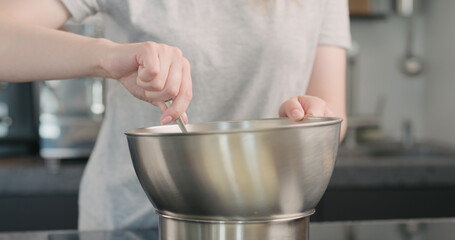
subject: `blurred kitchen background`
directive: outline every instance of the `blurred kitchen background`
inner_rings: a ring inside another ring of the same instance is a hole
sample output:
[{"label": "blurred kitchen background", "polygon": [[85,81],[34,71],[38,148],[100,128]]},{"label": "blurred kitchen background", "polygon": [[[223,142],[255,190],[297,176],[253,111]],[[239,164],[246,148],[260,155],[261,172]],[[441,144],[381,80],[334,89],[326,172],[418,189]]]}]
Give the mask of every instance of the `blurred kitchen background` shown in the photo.
[{"label": "blurred kitchen background", "polygon": [[[352,47],[348,52],[347,97],[349,120],[348,134],[341,147],[333,177],[326,193],[312,218],[312,222],[362,220],[455,217],[455,129],[452,125],[455,121],[455,80],[455,14],[455,0],[350,0]],[[77,197],[80,178],[100,126],[105,108],[103,94],[104,79],[86,78],[63,81],[50,81],[42,83],[0,83],[0,231],[44,230],[55,229],[75,229],[77,225]],[[65,30],[95,37],[103,37],[100,18],[92,18],[82,25],[70,23],[65,26]]]}]

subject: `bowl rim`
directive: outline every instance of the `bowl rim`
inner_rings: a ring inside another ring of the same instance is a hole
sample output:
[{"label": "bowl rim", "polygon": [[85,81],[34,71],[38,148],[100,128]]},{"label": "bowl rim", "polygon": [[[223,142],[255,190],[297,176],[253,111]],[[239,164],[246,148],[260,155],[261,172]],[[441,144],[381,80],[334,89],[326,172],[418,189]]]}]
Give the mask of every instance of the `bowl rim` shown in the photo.
[{"label": "bowl rim", "polygon": [[[341,123],[343,120],[342,118],[334,117],[306,117],[301,121],[293,121],[288,118],[269,118],[246,120],[217,121],[194,123],[188,124],[189,126],[194,125],[206,124],[229,123],[236,123],[253,121],[272,120],[276,120],[285,121],[285,119],[293,123],[288,125],[281,125],[272,127],[268,127],[249,129],[220,130],[210,131],[201,131],[184,133],[178,132],[161,133],[155,132],[150,131],[150,129],[175,128],[176,125],[155,126],[142,128],[130,129],[123,133],[129,137],[152,137],[175,136],[183,136],[204,135],[223,134],[244,133],[248,133],[269,131],[280,130],[278,129],[299,128],[320,127],[322,126],[333,125]],[[311,120],[311,122],[305,122],[305,120]]]},{"label": "bowl rim", "polygon": [[303,211],[296,213],[272,215],[265,217],[241,217],[231,216],[227,217],[219,216],[211,216],[191,215],[179,214],[171,212],[165,210],[161,210],[155,209],[155,211],[159,216],[167,219],[183,221],[191,222],[208,223],[218,223],[231,224],[254,223],[260,223],[281,222],[294,220],[303,218],[311,216],[315,213],[315,208]]}]

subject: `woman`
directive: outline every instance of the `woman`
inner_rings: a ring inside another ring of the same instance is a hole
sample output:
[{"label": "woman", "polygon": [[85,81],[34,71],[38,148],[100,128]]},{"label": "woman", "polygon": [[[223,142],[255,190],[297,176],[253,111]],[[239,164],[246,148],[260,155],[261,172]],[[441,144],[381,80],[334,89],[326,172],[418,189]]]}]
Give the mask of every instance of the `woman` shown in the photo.
[{"label": "woman", "polygon": [[[180,116],[187,122],[187,113],[192,122],[263,118],[280,116],[300,120],[306,115],[345,117],[345,49],[350,43],[347,0],[294,0],[268,1],[235,0],[225,1],[201,0],[171,1],[153,0],[0,0],[0,80],[17,82],[95,76],[114,79],[107,82],[107,108],[104,122],[81,183],[79,206],[79,228],[83,230],[106,229],[148,228],[157,225],[157,218],[134,173],[123,132],[128,129],[170,123]],[[104,19],[106,39],[94,39],[54,30],[61,26],[70,18],[80,21],[100,11]],[[167,111],[162,102],[175,97],[173,105]],[[347,126],[343,122],[342,135]]]}]

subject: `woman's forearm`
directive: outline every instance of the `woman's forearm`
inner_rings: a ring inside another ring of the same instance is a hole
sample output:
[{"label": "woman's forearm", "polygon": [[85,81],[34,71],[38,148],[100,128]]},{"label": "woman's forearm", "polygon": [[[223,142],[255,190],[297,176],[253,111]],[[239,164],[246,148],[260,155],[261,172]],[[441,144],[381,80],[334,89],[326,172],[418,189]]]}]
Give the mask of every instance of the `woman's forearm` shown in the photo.
[{"label": "woman's forearm", "polygon": [[100,66],[102,57],[113,43],[105,39],[99,39],[91,38],[39,26],[33,26],[17,22],[0,17],[0,81],[18,82],[73,78],[85,76],[98,76],[103,77],[107,75]]},{"label": "woman's forearm", "polygon": [[[182,51],[176,47],[153,42],[147,42],[128,44],[118,44],[105,39],[95,39],[52,29],[49,23],[45,28],[41,25],[25,24],[13,18],[2,17],[0,10],[0,81],[21,82],[71,78],[87,76],[97,76],[117,79],[133,96],[160,107],[163,112],[161,119],[162,124],[167,124],[181,117],[186,123],[187,119],[185,112],[192,98],[192,81],[189,61],[184,57]],[[171,98],[174,99],[172,106],[167,109],[163,102]]]},{"label": "woman's forearm", "polygon": [[318,97],[322,99],[326,102],[332,113],[329,115],[336,117],[344,118],[345,119],[342,123],[341,128],[341,136],[343,139],[347,128],[345,95],[346,69],[346,50],[340,47],[324,45],[317,46],[318,47],[308,88],[306,94]]}]

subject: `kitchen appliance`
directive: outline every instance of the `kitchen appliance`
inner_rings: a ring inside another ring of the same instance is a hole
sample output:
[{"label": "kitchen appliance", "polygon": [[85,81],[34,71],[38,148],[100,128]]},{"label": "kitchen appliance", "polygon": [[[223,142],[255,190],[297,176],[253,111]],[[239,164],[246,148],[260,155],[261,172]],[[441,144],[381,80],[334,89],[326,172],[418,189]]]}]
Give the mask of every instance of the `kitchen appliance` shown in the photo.
[{"label": "kitchen appliance", "polygon": [[0,82],[0,156],[12,156],[34,154],[38,152],[38,139],[37,120],[36,116],[37,110],[36,91],[31,83],[14,83]]},{"label": "kitchen appliance", "polygon": [[40,141],[40,154],[45,159],[63,159],[88,157],[90,154],[97,136],[102,120],[104,111],[103,96],[103,79],[97,78],[82,78],[78,79],[49,81],[38,83],[40,95],[40,123],[39,127]]},{"label": "kitchen appliance", "polygon": [[187,124],[188,133],[182,133],[177,125],[161,126],[130,130],[126,132],[131,155],[136,173],[143,188],[159,215],[159,231],[161,240],[187,240],[192,239],[209,240],[234,239],[263,240],[276,239],[285,240],[308,239],[309,216],[314,213],[314,209],[324,193],[332,174],[340,138],[341,119],[331,118],[310,117],[296,123],[286,118],[243,121],[233,121]]}]

